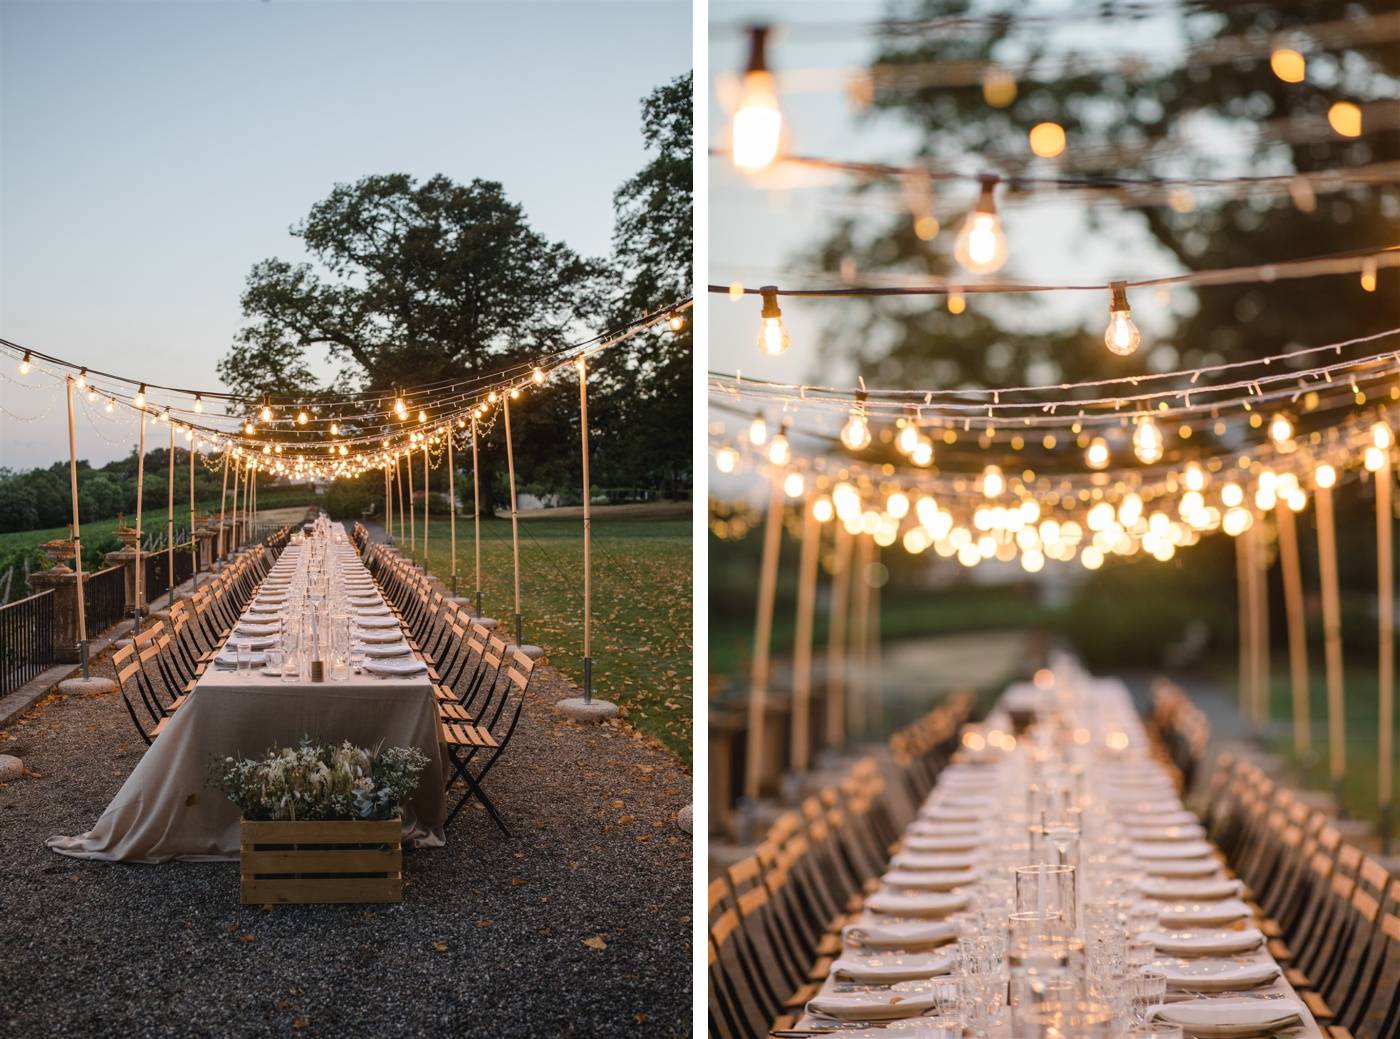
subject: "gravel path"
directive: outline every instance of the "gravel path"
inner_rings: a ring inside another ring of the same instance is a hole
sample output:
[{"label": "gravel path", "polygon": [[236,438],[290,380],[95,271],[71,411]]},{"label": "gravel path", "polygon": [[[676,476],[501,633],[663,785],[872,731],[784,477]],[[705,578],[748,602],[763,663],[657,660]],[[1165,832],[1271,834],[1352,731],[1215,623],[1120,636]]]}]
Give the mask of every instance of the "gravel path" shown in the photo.
[{"label": "gravel path", "polygon": [[[486,782],[516,836],[506,840],[479,806],[462,812],[448,833],[448,847],[406,854],[403,904],[375,906],[240,907],[236,863],[129,865],[67,859],[44,848],[45,837],[89,829],[144,751],[116,695],[45,698],[0,737],[0,752],[20,755],[34,775],[0,788],[0,1035],[421,1036],[446,1034],[503,1037],[690,1035],[691,1014],[691,840],[674,825],[674,813],[690,801],[691,778],[666,750],[622,725],[580,727],[557,718],[552,703],[577,691],[557,671],[540,668],[514,741]],[[112,676],[105,657],[93,670]]]}]

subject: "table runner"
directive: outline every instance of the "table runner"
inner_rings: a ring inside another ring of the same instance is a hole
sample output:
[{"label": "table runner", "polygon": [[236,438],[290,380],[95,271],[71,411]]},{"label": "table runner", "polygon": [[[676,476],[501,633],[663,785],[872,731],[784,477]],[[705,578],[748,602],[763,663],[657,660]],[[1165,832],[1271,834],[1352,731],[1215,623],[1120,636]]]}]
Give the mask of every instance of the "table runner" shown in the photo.
[{"label": "table runner", "polygon": [[[223,670],[211,665],[200,678],[188,701],[171,718],[90,831],[76,836],[53,836],[45,843],[55,851],[72,857],[137,862],[237,860],[239,856],[239,810],[219,790],[208,785],[214,763],[226,757],[257,757],[273,746],[295,745],[306,735],[314,742],[348,741],[371,750],[380,745],[417,747],[429,758],[416,791],[404,804],[404,840],[420,846],[442,846],[445,813],[444,780],[435,697],[428,676],[378,678],[367,673],[342,681],[284,683],[261,673]],[[290,544],[272,573],[285,573],[294,563],[301,544]],[[357,556],[346,556],[339,564],[368,575]],[[345,541],[343,525],[333,524],[332,531]]]},{"label": "table runner", "polygon": [[[1126,686],[1116,679],[1097,679],[1076,675],[1078,685],[1075,739],[1107,747],[1117,760],[1145,767],[1150,761],[1149,742]],[[994,762],[1002,754],[998,748],[1010,744],[1013,713],[1024,714],[1044,702],[1046,690],[1025,682],[1008,687],[973,739],[965,740],[961,759],[977,758]],[[1321,1030],[1279,968],[1279,977],[1269,985],[1248,990],[1255,995],[1276,994],[1298,1002],[1302,1023],[1284,1032],[1290,1039],[1324,1039]],[[850,924],[857,930],[881,925],[913,923],[912,919],[878,913],[866,908]],[[921,820],[929,810],[957,801],[944,772],[921,810]],[[1263,944],[1250,952],[1230,954],[1226,959],[1243,965],[1276,963]],[[830,1022],[804,1012],[793,1029],[821,1031],[831,1028]],[[840,994],[835,977],[828,974],[817,997]],[[989,1033],[997,1038],[1012,1035],[1010,1014],[1004,1014],[1001,1026]],[[1173,804],[1153,805],[1153,810],[1165,814],[1184,810],[1173,794]],[[1056,674],[1074,673],[1078,670],[1072,661],[1057,660]],[[878,895],[901,893],[886,886],[870,897],[878,901]],[[983,807],[984,820],[999,809],[995,804]],[[1239,993],[1221,992],[1219,999],[1238,997]],[[1086,857],[1092,850],[1088,844],[1080,850]],[[860,951],[848,943],[845,952]],[[1149,874],[1143,867],[1139,880]],[[979,748],[975,753],[968,749],[969,744]],[[1164,770],[1159,772],[1163,781],[1168,778]]]}]

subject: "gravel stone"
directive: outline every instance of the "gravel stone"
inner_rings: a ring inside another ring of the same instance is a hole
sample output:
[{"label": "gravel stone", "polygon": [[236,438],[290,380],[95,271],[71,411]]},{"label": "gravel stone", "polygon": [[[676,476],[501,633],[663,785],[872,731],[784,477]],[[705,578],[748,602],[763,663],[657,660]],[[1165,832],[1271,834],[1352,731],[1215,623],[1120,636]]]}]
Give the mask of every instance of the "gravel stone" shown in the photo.
[{"label": "gravel stone", "polygon": [[22,778],[25,773],[25,767],[23,761],[18,757],[7,754],[0,754],[0,782],[10,782]]},{"label": "gravel stone", "polygon": [[[5,950],[0,999],[0,1036],[472,1036],[509,1037],[678,1036],[691,1034],[691,841],[670,823],[691,797],[691,776],[663,747],[618,721],[583,726],[556,715],[554,702],[575,691],[556,670],[540,667],[514,740],[485,783],[515,835],[506,839],[480,807],[465,808],[448,831],[447,847],[405,854],[403,903],[395,905],[241,907],[236,863],[117,864],[65,858],[43,846],[48,835],[80,833],[93,824],[145,750],[116,694],[44,698],[0,736],[0,750],[24,755],[32,778],[0,788],[0,944]],[[93,674],[111,678],[110,656],[94,661]]]}]

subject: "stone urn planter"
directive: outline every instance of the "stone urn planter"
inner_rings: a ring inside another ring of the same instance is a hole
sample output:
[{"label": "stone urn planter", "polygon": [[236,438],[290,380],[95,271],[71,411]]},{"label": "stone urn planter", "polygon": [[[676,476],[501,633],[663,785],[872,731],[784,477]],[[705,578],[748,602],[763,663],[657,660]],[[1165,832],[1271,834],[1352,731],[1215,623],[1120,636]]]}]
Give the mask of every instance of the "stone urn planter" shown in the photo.
[{"label": "stone urn planter", "polygon": [[48,559],[52,570],[70,570],[69,562],[75,558],[75,549],[71,538],[59,538],[48,541],[40,546],[41,550]]},{"label": "stone urn planter", "polygon": [[125,524],[125,514],[119,513],[115,533],[125,549],[134,549],[141,538],[140,528],[130,527]]}]

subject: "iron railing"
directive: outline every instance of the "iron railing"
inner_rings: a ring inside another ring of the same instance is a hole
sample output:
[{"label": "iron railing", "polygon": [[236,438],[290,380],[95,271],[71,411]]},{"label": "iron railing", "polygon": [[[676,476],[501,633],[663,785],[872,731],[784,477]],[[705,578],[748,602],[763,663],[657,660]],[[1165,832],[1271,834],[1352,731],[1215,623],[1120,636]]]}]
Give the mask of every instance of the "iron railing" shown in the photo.
[{"label": "iron railing", "polygon": [[0,695],[9,694],[56,663],[54,591],[46,590],[0,608]]},{"label": "iron railing", "polygon": [[95,637],[124,618],[125,588],[125,567],[118,565],[90,574],[84,574],[84,598],[85,620],[89,638]]}]

